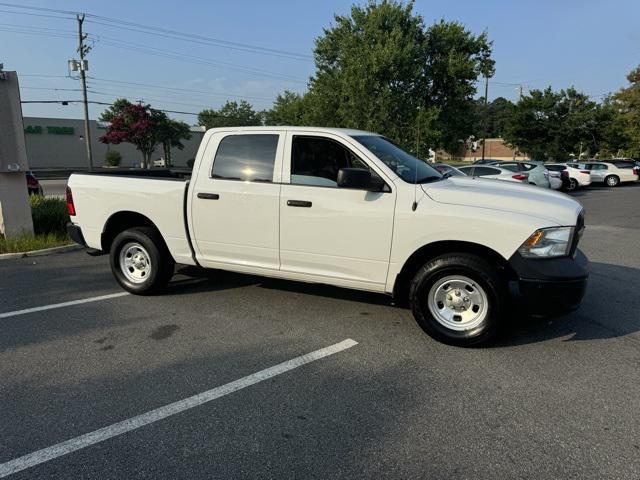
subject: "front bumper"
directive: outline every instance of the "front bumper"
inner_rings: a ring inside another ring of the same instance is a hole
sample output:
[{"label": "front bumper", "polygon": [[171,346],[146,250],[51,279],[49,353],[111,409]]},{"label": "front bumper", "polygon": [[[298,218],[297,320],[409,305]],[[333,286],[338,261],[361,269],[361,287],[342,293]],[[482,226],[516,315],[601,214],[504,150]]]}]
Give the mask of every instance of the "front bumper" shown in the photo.
[{"label": "front bumper", "polygon": [[588,279],[588,261],[586,257],[580,250],[576,250],[575,256],[550,259],[526,259],[516,252],[509,260],[509,264],[518,278],[511,285],[511,292],[518,305],[523,307],[529,314],[537,316],[558,316],[574,310],[578,308],[584,295]]}]

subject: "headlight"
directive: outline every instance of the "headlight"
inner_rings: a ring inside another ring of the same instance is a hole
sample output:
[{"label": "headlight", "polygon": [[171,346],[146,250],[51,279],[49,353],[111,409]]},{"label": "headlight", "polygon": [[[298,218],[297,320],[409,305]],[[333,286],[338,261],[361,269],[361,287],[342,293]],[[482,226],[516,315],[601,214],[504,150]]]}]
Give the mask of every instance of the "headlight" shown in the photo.
[{"label": "headlight", "polygon": [[532,258],[548,258],[565,256],[569,254],[571,247],[571,241],[575,227],[554,227],[550,228],[540,229],[533,233],[522,245],[518,251],[523,257]]}]

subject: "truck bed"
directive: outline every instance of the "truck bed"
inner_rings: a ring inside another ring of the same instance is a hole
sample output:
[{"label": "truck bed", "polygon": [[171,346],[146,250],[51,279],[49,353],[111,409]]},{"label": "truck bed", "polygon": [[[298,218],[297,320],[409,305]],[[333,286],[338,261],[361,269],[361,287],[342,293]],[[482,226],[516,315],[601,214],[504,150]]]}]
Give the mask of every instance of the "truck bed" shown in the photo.
[{"label": "truck bed", "polygon": [[102,235],[111,221],[122,221],[125,216],[138,215],[145,218],[159,230],[174,259],[180,263],[193,264],[192,252],[188,237],[185,213],[186,194],[189,183],[190,172],[166,169],[140,170],[116,169],[106,169],[96,172],[72,174],[68,183],[74,199],[76,215],[71,221],[82,226],[83,236],[88,247],[99,250],[104,250]]}]

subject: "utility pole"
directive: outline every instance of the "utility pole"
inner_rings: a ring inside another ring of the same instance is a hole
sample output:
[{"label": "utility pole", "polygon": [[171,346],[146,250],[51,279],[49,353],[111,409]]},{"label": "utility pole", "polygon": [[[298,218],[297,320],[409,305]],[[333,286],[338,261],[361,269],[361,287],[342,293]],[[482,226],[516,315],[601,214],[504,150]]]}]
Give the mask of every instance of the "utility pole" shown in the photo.
[{"label": "utility pole", "polygon": [[482,157],[481,157],[484,162],[485,158],[485,151],[486,137],[487,129],[488,107],[488,83],[489,77],[487,74],[485,77],[485,84],[484,107],[484,111],[483,128],[482,151]]},{"label": "utility pole", "polygon": [[89,170],[92,172],[93,168],[92,151],[89,120],[88,103],[86,81],[86,71],[88,67],[88,63],[85,59],[85,55],[89,52],[90,48],[83,43],[87,36],[83,32],[83,23],[85,18],[84,14],[77,14],[78,28],[78,51],[80,59],[79,66],[81,81],[83,95],[84,117],[84,126],[86,147],[87,157],[89,165]]},{"label": "utility pole", "polygon": [[521,83],[518,88],[519,96],[519,101],[521,101],[523,97],[523,86]]}]

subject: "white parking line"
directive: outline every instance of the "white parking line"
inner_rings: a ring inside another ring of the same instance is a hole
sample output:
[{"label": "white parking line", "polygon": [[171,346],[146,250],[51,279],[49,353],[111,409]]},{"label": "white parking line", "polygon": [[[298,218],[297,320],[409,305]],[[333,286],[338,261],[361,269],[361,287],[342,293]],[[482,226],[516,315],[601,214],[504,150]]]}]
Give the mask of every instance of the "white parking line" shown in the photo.
[{"label": "white parking line", "polygon": [[116,298],[128,295],[130,294],[127,292],[120,292],[116,293],[82,299],[37,307],[14,311],[10,312],[0,313],[0,319],[36,312],[81,304]]},{"label": "white parking line", "polygon": [[0,479],[56,458],[139,428],[193,408],[221,397],[258,383],[299,367],[350,348],[359,343],[351,339],[347,339],[338,343],[292,359],[199,394],[187,398],[164,406],[148,412],[57,444],[23,456],[0,465]]}]

